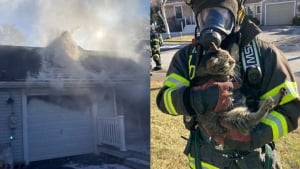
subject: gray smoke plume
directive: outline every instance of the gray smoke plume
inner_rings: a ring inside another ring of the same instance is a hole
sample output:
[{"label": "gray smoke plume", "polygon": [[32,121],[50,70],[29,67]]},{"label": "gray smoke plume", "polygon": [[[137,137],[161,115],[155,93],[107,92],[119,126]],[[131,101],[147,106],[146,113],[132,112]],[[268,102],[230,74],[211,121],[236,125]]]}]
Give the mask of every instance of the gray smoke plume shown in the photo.
[{"label": "gray smoke plume", "polygon": [[[19,40],[17,45],[16,40],[12,41],[8,44],[12,45],[35,46],[47,47],[53,48],[53,41],[66,31],[76,44],[84,49],[88,50],[105,51],[111,53],[116,57],[130,59],[141,68],[137,72],[136,67],[124,66],[114,67],[115,72],[123,72],[130,71],[130,75],[140,79],[147,75],[149,70],[149,58],[147,45],[141,43],[141,40],[145,40],[149,39],[149,33],[148,29],[149,19],[149,2],[145,0],[125,0],[121,1],[117,0],[73,0],[65,1],[55,0],[47,1],[25,0],[0,0],[0,12],[1,10],[0,22],[1,26],[6,25],[13,25],[10,30],[18,30],[20,37],[24,36],[23,40]],[[57,58],[59,63],[64,63],[63,58]],[[76,53],[70,57],[79,57]],[[126,71],[122,69],[126,67]]]},{"label": "gray smoke plume", "polygon": [[100,0],[73,0],[65,1],[55,0],[47,1],[25,0],[0,0],[0,7],[1,15],[0,24],[9,23],[13,22],[16,26],[25,36],[27,40],[25,46],[46,46],[55,38],[65,31],[69,31],[78,45],[85,49],[96,50],[110,50],[121,51],[124,56],[124,51],[131,51],[135,46],[137,42],[132,41],[135,39],[148,39],[148,34],[147,30],[149,22],[148,9],[149,2],[145,0]]},{"label": "gray smoke plume", "polygon": [[33,76],[27,76],[27,84],[29,85],[37,81],[45,80],[49,81],[51,88],[62,89],[64,86],[64,82],[69,80],[76,82],[85,81],[89,79],[95,79],[93,80],[101,79],[102,82],[106,82],[111,81],[104,70],[96,74],[95,72],[89,71],[83,67],[80,59],[86,57],[81,53],[85,51],[78,46],[78,45],[74,40],[69,32],[65,30],[61,35],[57,37],[45,47],[40,49],[39,53],[41,57],[41,68],[37,76],[31,77]]},{"label": "gray smoke plume", "polygon": [[16,25],[7,24],[4,24],[0,25],[0,44],[8,45],[12,44],[16,45],[25,44],[23,43],[27,41],[26,40],[25,36],[14,26]]}]

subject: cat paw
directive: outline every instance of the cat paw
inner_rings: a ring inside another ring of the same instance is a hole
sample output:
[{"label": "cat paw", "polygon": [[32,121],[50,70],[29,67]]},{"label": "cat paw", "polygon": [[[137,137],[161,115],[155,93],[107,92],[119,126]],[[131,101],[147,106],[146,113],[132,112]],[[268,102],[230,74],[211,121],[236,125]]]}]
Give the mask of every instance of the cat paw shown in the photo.
[{"label": "cat paw", "polygon": [[278,94],[274,96],[273,97],[275,104],[278,105],[281,101],[283,97],[283,96],[287,94],[287,92],[285,88],[281,88]]},{"label": "cat paw", "polygon": [[261,105],[261,107],[267,110],[271,110],[272,109],[277,105],[276,102],[273,97],[268,97],[266,100],[265,99]]}]

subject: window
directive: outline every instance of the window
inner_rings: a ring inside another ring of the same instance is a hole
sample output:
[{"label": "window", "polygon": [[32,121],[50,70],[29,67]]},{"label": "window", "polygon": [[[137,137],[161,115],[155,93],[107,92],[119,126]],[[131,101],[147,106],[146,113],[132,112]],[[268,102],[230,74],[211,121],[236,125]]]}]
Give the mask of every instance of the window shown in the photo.
[{"label": "window", "polygon": [[253,7],[252,6],[248,6],[246,9],[246,14],[249,15],[253,15]]},{"label": "window", "polygon": [[261,12],[261,6],[257,5],[256,8],[256,14],[260,14]]},{"label": "window", "polygon": [[181,6],[175,6],[175,18],[178,19],[182,19],[183,15],[182,17],[182,10]]}]

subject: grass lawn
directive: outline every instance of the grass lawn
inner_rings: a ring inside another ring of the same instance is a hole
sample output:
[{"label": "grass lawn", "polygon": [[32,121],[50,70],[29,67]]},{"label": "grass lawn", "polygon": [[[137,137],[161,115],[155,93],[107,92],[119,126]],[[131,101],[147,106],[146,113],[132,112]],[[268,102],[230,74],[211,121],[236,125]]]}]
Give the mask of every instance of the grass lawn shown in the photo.
[{"label": "grass lawn", "polygon": [[169,39],[164,39],[164,44],[172,44],[177,43],[175,44],[181,43],[185,44],[186,43],[191,43],[193,38],[194,38],[194,35],[185,35],[181,36],[172,37]]},{"label": "grass lawn", "polygon": [[[188,131],[184,127],[182,119],[182,116],[172,116],[164,114],[160,112],[156,105],[156,96],[162,83],[158,81],[152,81],[151,84],[151,168],[156,169],[189,169],[186,156],[183,153],[186,141],[180,137],[183,136],[188,137]],[[281,157],[281,161],[284,169],[300,169],[300,127],[299,129],[282,138],[276,142],[276,146],[277,150]]]}]

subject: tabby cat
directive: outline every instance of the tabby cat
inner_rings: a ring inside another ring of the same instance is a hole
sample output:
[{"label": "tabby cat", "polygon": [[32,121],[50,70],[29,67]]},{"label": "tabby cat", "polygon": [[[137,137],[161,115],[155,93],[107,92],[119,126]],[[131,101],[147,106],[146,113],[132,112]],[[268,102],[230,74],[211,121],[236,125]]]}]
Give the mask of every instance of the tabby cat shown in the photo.
[{"label": "tabby cat", "polygon": [[[198,115],[197,119],[200,124],[205,126],[210,132],[220,135],[227,133],[227,129],[220,124],[223,122],[239,130],[241,134],[248,135],[252,128],[257,125],[264,116],[279,103],[285,92],[283,88],[280,93],[274,97],[270,97],[265,100],[261,101],[258,111],[255,113],[249,111],[246,106],[241,106],[235,107],[227,112],[215,113],[206,113],[203,115]],[[206,81],[212,79],[217,82],[222,82],[231,81],[238,77],[238,69],[234,58],[230,55],[228,51],[222,49],[217,47],[213,42],[209,49],[202,59],[199,67],[197,70],[196,74],[199,78],[197,79],[205,79]],[[201,83],[204,84],[203,80]],[[242,104],[245,105],[245,103]]]},{"label": "tabby cat", "polygon": [[212,79],[218,82],[232,81],[234,77],[235,78],[239,78],[239,65],[237,65],[235,59],[230,55],[228,51],[219,48],[212,42],[209,48],[201,59],[200,64],[197,69],[196,72],[196,76],[195,78],[198,84],[204,83]]}]

